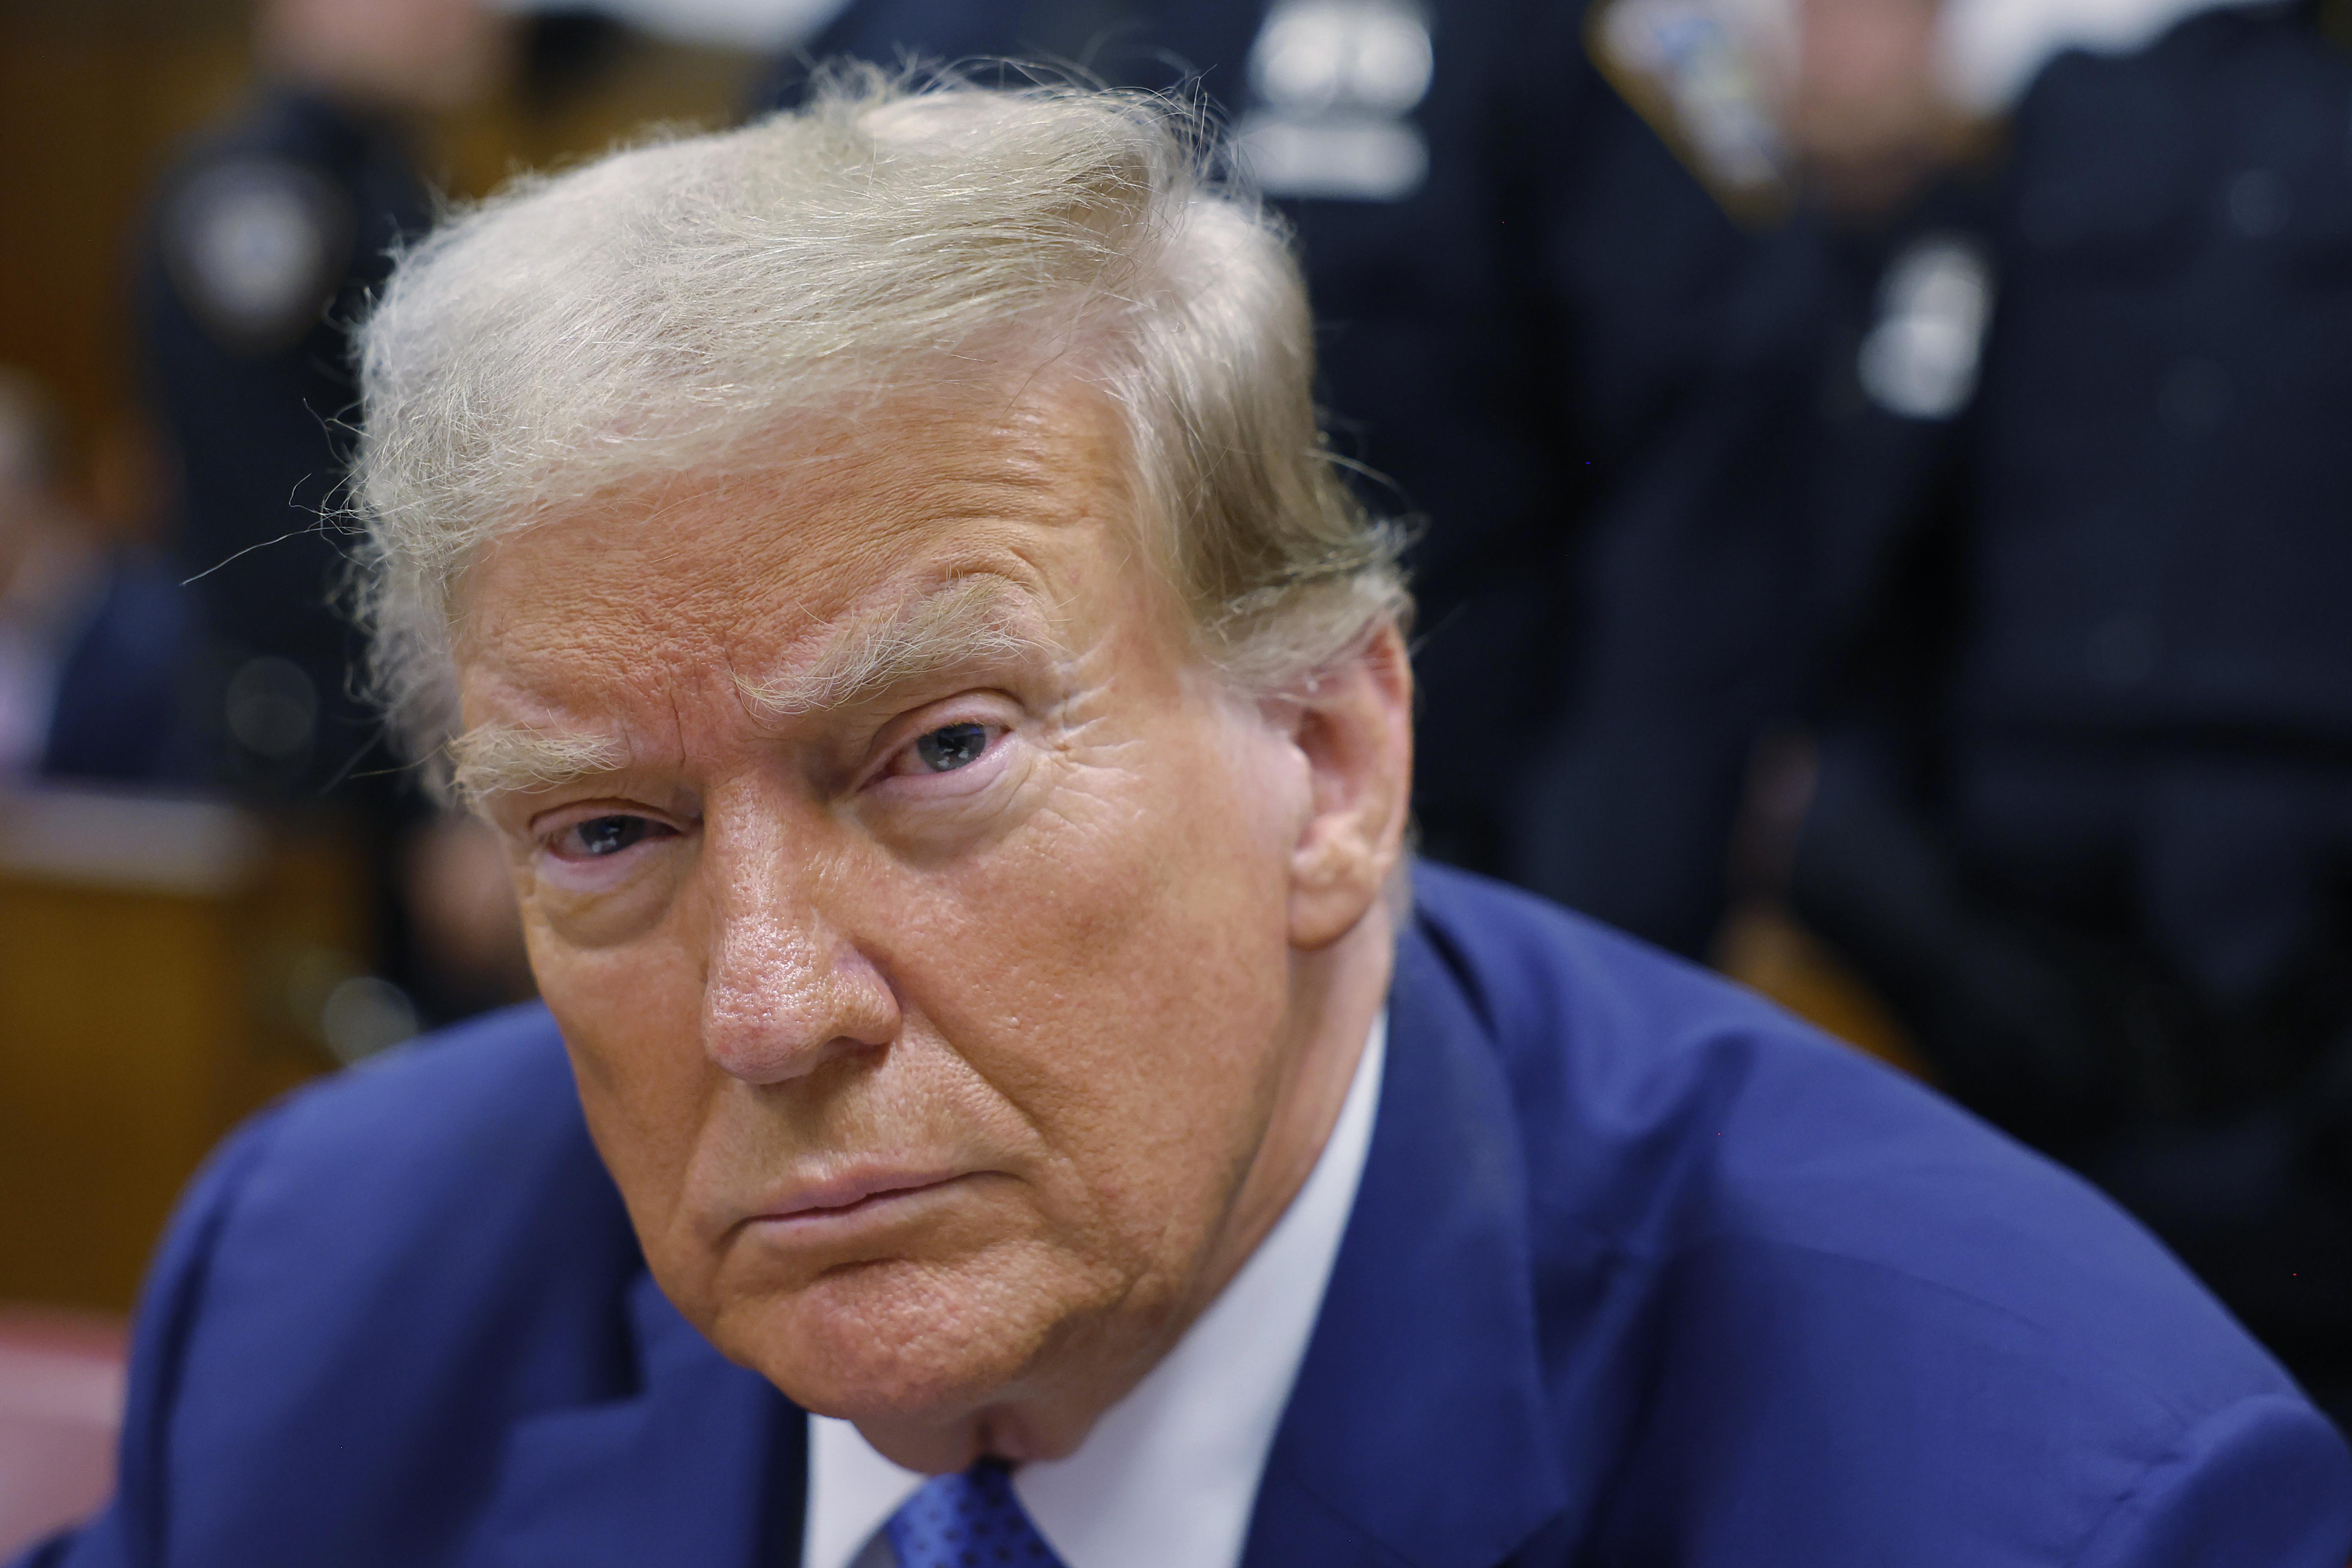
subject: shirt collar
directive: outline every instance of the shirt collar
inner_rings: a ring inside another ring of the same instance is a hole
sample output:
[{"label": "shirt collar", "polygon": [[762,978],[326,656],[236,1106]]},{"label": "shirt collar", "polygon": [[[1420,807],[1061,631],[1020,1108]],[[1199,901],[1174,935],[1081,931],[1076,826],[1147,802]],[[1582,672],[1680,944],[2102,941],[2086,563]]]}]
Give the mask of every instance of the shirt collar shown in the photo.
[{"label": "shirt collar", "polygon": [[[1383,1011],[1370,1031],[1341,1112],[1312,1171],[1284,1215],[1230,1282],[1162,1361],[1102,1418],[1079,1449],[1066,1459],[1025,1464],[1013,1476],[1014,1490],[1038,1529],[1068,1568],[1234,1568],[1240,1558],[1265,1462],[1315,1325],[1369,1152],[1384,1062],[1387,1018]],[[874,1533],[928,1478],[887,1460],[846,1421],[812,1415],[803,1568],[851,1568]]]}]

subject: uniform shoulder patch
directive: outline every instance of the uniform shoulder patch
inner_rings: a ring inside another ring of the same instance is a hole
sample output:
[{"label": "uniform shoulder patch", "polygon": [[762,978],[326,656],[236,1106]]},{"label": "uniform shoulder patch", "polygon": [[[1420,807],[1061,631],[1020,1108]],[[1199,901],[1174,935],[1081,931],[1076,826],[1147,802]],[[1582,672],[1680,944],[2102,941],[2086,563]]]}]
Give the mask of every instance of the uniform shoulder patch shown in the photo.
[{"label": "uniform shoulder patch", "polygon": [[302,339],[328,308],[349,262],[354,226],[349,201],[324,174],[292,161],[273,156],[240,155],[206,163],[186,177],[166,205],[162,238],[167,268],[178,293],[204,330],[225,348],[254,358],[283,352]]},{"label": "uniform shoulder patch", "polygon": [[1789,175],[1790,154],[1774,112],[1774,99],[1792,66],[1794,8],[1778,0],[1596,0],[1586,15],[1586,49],[1600,71],[1735,218],[1750,225],[1770,223],[1785,215],[1793,198]]}]

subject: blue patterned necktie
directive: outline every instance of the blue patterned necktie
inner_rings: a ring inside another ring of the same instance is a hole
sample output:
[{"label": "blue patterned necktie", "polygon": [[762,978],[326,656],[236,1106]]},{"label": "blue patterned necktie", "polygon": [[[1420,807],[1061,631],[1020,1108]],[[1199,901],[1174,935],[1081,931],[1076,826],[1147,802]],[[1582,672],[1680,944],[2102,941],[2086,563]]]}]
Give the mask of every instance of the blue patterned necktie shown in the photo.
[{"label": "blue patterned necktie", "polygon": [[937,1477],[929,1481],[887,1521],[885,1531],[900,1568],[1064,1568],[1029,1519],[1013,1491],[1008,1468],[1000,1461],[985,1458],[963,1472]]}]

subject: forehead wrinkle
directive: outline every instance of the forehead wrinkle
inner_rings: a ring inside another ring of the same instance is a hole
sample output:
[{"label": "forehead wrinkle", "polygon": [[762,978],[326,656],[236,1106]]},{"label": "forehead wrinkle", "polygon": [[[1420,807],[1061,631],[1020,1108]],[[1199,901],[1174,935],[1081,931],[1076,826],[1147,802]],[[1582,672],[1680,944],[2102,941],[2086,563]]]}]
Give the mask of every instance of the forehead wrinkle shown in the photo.
[{"label": "forehead wrinkle", "polygon": [[961,576],[945,587],[913,598],[881,615],[854,621],[833,635],[806,668],[772,682],[761,683],[736,675],[736,689],[754,715],[777,721],[859,705],[937,671],[978,662],[1023,658],[1045,647],[1026,627],[1013,605],[1020,591],[993,573]]},{"label": "forehead wrinkle", "polygon": [[[985,426],[973,450],[927,428],[936,464],[900,464],[898,449],[851,429],[839,443],[788,441],[799,453],[734,472],[654,485],[595,510],[605,571],[563,574],[549,602],[529,601],[532,635],[514,648],[517,627],[466,626],[462,637],[476,653],[494,651],[528,689],[548,674],[592,674],[638,690],[667,673],[716,678],[759,718],[787,721],[823,710],[869,702],[893,687],[955,665],[1066,654],[1054,628],[1066,607],[1018,540],[1030,530],[1091,524],[1124,534],[1125,473],[1091,440],[1072,458],[1071,436],[1015,399],[1013,407],[976,421],[966,412],[950,424]],[[541,790],[634,765],[629,742],[526,724],[470,731],[449,747],[460,798]],[[825,617],[785,609],[811,586],[862,575],[876,555],[920,554],[942,534],[988,542],[1020,560],[992,567],[969,556],[894,605]],[[747,577],[731,558],[719,570],[698,524],[706,510],[731,526],[765,515],[778,536],[800,535],[815,549]],[[728,643],[768,643],[782,679],[764,681],[739,676]],[[634,632],[633,655],[590,628],[616,622]],[[801,622],[800,636],[772,643],[779,612]],[[662,692],[678,726],[684,692],[673,684]],[[887,483],[872,481],[875,464],[888,463]],[[667,597],[646,595],[649,578]]]}]

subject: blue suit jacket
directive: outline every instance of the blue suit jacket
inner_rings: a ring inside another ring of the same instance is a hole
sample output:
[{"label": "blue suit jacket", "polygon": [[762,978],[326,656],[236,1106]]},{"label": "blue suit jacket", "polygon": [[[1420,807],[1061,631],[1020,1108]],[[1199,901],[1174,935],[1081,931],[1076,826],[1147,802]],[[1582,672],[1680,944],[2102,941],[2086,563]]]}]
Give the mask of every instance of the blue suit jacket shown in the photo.
[{"label": "blue suit jacket", "polygon": [[[1248,1568],[1616,1564],[1812,1568],[2001,1568],[2014,1564],[2342,1568],[2352,1544],[2352,1458],[2273,1363],[2137,1226],[2081,1184],[1915,1087],[1715,980],[1518,894],[1426,867],[1392,989],[1389,1063],[1370,1158],[1324,1308],[1267,1468],[1246,1548]],[[503,1014],[301,1093],[252,1124],[214,1160],[168,1237],[140,1323],[120,1498],[92,1526],[32,1559],[47,1568],[788,1565],[801,1526],[805,1421],[769,1384],[720,1358],[656,1291],[583,1125],[555,1028],[537,1009]]]}]

